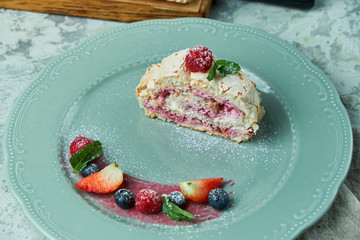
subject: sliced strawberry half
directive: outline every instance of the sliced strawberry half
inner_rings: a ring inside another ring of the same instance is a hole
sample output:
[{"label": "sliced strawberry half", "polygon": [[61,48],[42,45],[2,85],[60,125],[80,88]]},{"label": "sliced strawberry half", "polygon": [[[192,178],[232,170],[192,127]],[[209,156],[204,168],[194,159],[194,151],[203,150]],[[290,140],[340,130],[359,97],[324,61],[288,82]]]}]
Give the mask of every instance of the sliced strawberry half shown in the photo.
[{"label": "sliced strawberry half", "polygon": [[218,188],[223,180],[223,178],[210,178],[206,179],[202,179],[189,181],[184,181],[179,183],[180,188],[185,197],[191,200],[196,202],[203,203],[207,202],[209,192],[214,189]]},{"label": "sliced strawberry half", "polygon": [[100,170],[102,171],[100,171],[92,174],[84,178],[75,184],[76,187],[83,190],[87,192],[106,194],[114,191],[120,186],[123,181],[123,172],[115,162]]}]

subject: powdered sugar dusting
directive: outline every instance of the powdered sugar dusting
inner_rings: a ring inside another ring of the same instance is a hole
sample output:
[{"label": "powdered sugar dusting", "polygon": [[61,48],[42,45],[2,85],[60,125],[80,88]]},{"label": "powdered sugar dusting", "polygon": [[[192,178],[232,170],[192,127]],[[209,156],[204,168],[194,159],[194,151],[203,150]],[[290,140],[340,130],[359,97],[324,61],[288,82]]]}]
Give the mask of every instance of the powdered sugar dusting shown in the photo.
[{"label": "powdered sugar dusting", "polygon": [[[258,131],[249,142],[238,144],[233,141],[180,127],[173,123],[161,121],[144,116],[143,111],[139,106],[133,92],[143,72],[137,68],[121,70],[121,74],[114,73],[96,84],[85,90],[66,115],[59,137],[60,156],[62,170],[71,187],[76,191],[73,185],[79,179],[78,175],[72,174],[72,169],[68,162],[70,142],[77,136],[81,135],[98,140],[103,144],[104,154],[100,160],[106,164],[112,162],[117,162],[124,173],[147,182],[156,182],[172,186],[182,181],[214,177],[222,177],[233,180],[224,185],[224,189],[231,195],[231,206],[218,218],[199,223],[195,226],[160,226],[156,222],[135,224],[141,228],[156,229],[160,232],[169,230],[195,232],[201,229],[213,228],[217,226],[222,226],[247,216],[262,206],[274,196],[281,187],[293,165],[295,130],[290,113],[279,96],[272,91],[263,91],[262,98],[266,113]],[[136,223],[132,220],[119,216],[95,201],[92,195],[86,194],[79,194],[82,198],[91,204],[91,208],[131,225]],[[144,63],[143,70],[150,64]]]}]

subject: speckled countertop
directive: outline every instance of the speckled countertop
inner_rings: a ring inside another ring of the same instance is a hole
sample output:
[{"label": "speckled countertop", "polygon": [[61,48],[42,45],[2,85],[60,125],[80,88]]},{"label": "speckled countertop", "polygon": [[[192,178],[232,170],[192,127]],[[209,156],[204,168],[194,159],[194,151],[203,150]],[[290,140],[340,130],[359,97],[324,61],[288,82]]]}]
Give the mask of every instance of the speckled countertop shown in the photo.
[{"label": "speckled countertop", "polygon": [[[354,150],[352,164],[347,178],[340,188],[339,193],[334,203],[327,213],[312,227],[304,232],[298,239],[360,239],[360,146],[360,2],[356,0],[316,0],[315,6],[309,10],[301,10],[266,4],[239,0],[215,1],[209,18],[223,21],[247,25],[261,29],[286,41],[294,46],[305,55],[318,67],[323,70],[334,84],[349,114],[354,134]],[[28,220],[20,206],[12,195],[4,178],[4,158],[1,144],[4,132],[4,126],[15,99],[20,95],[23,90],[55,56],[77,45],[88,37],[108,29],[125,24],[117,22],[25,12],[12,10],[0,9],[0,187],[1,202],[0,207],[0,239],[47,239],[44,235]]]}]

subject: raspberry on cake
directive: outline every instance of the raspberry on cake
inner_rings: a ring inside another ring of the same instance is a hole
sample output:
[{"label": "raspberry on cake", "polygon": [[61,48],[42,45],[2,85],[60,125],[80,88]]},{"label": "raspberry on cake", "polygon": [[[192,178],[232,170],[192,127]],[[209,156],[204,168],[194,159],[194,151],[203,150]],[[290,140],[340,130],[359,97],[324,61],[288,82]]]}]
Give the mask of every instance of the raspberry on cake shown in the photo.
[{"label": "raspberry on cake", "polygon": [[[151,117],[155,117],[167,121],[172,121],[181,126],[190,128],[194,130],[205,131],[211,135],[221,136],[232,140],[238,142],[248,141],[253,134],[258,130],[260,122],[265,112],[263,107],[259,105],[261,101],[260,94],[256,89],[256,85],[240,70],[233,74],[228,68],[233,65],[226,66],[222,65],[217,70],[224,70],[217,74],[214,80],[208,80],[209,73],[216,73],[215,67],[217,62],[215,57],[208,48],[201,46],[196,46],[190,49],[187,49],[176,52],[163,59],[161,63],[149,67],[137,86],[135,94],[139,102],[141,107],[145,109],[145,114]],[[225,60],[219,60],[222,64]]]},{"label": "raspberry on cake", "polygon": [[213,60],[212,52],[207,48],[203,46],[196,46],[192,48],[191,48],[185,58],[185,66],[192,72],[206,72],[211,68]]}]

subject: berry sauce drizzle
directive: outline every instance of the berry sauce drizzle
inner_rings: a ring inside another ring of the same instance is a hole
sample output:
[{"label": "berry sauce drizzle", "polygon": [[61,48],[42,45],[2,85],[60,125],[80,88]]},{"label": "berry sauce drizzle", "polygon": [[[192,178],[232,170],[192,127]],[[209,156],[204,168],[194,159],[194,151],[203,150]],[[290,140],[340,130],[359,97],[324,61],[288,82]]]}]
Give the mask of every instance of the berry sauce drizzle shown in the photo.
[{"label": "berry sauce drizzle", "polygon": [[[117,206],[114,200],[114,194],[98,195],[100,194],[92,194],[94,200],[98,202],[101,206],[110,211],[122,217],[130,219],[136,220],[147,223],[167,225],[175,226],[184,225],[189,225],[203,222],[215,219],[221,216],[221,211],[212,208],[209,204],[205,203],[198,203],[188,200],[184,209],[185,210],[191,213],[195,216],[195,219],[191,221],[183,221],[179,222],[171,220],[169,217],[160,211],[159,213],[155,214],[144,214],[139,212],[133,207],[129,209],[123,209]],[[135,196],[139,190],[144,189],[151,189],[158,192],[160,194],[168,194],[173,191],[180,191],[179,185],[173,185],[163,184],[156,182],[147,181],[136,178],[126,174],[124,174],[124,180],[120,187],[121,188],[128,189],[132,191]]]},{"label": "berry sauce drizzle", "polygon": [[[184,210],[189,212],[195,216],[195,219],[188,221],[182,221],[180,222],[172,220],[165,214],[161,211],[155,214],[142,214],[133,207],[129,209],[122,209],[115,203],[114,196],[115,192],[107,194],[99,194],[87,193],[92,196],[92,200],[96,202],[96,204],[117,215],[124,218],[140,221],[145,223],[175,226],[183,226],[206,222],[221,217],[222,211],[213,208],[207,203],[197,203],[187,199]],[[178,184],[163,184],[156,182],[143,180],[124,173],[123,175],[124,179],[119,189],[127,189],[132,191],[135,196],[142,189],[152,189],[160,194],[168,194],[174,191],[180,191],[180,188]],[[109,164],[106,158],[103,155],[94,161],[101,170]],[[222,188],[231,187],[235,184],[233,180],[224,181],[220,186]],[[233,194],[235,192],[231,191],[229,195]]]}]

